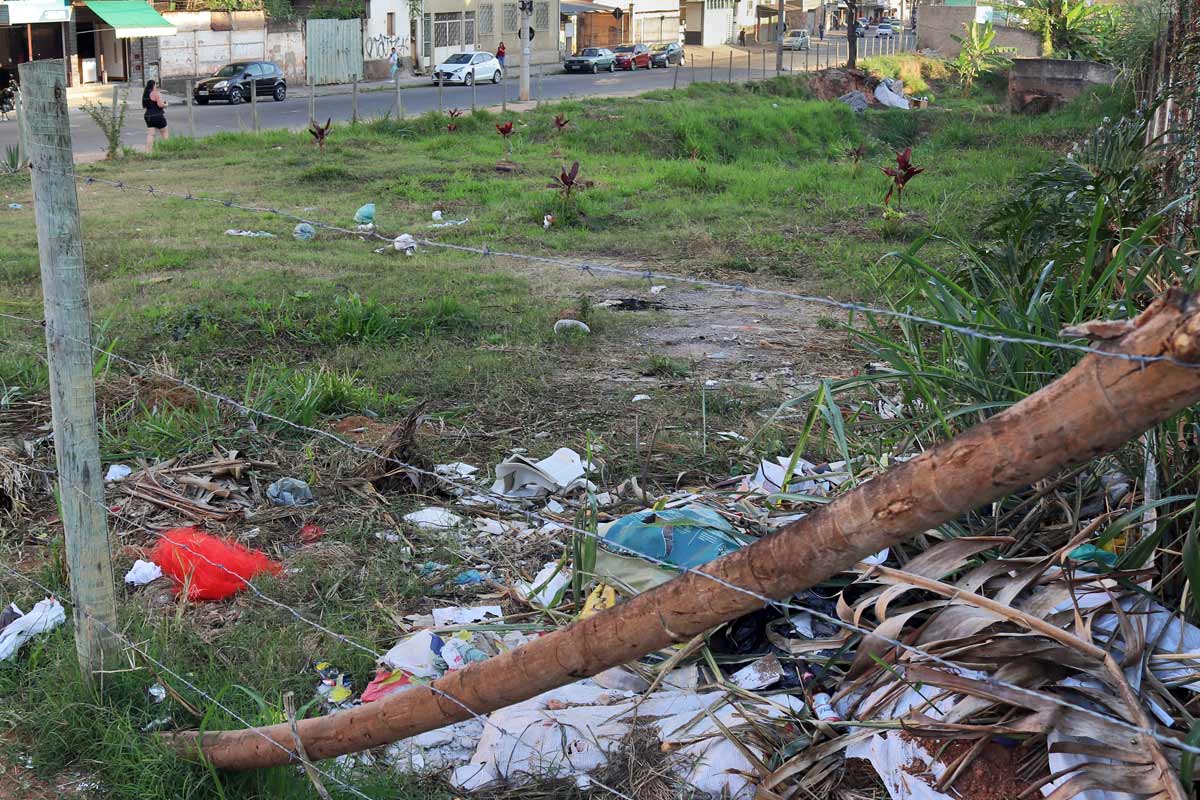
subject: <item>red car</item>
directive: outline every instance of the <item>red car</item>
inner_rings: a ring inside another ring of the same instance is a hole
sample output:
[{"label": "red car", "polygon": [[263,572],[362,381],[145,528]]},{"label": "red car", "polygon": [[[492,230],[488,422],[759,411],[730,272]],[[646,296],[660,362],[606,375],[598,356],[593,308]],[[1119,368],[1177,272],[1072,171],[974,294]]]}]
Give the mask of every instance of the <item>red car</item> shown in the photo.
[{"label": "red car", "polygon": [[641,68],[651,69],[651,51],[645,44],[623,44],[613,49],[616,68],[624,70],[635,70]]}]

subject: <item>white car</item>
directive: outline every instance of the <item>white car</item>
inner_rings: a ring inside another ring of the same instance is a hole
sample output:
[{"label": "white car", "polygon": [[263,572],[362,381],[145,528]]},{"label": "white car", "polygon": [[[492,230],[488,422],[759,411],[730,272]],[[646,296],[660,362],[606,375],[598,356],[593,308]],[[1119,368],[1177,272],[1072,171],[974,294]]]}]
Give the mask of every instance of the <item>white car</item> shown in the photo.
[{"label": "white car", "polygon": [[810,38],[808,32],[802,29],[791,29],[784,36],[782,44],[784,49],[793,50],[809,50]]},{"label": "white car", "polygon": [[503,67],[494,55],[490,53],[476,52],[478,53],[458,53],[451,56],[441,63],[437,65],[433,73],[433,82],[458,83],[469,86],[480,80],[499,83],[503,77]]},{"label": "white car", "polygon": [[882,23],[878,25],[875,34],[875,38],[889,38],[895,35],[895,31],[891,25],[887,23]]}]

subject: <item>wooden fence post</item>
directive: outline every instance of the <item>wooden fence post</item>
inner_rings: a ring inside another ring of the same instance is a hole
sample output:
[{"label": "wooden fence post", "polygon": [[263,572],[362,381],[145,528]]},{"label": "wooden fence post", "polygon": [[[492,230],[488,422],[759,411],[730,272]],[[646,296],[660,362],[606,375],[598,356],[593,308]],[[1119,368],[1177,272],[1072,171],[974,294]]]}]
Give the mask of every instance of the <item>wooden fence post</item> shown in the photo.
[{"label": "wooden fence post", "polygon": [[196,136],[194,113],[194,103],[193,99],[194,89],[194,80],[188,79],[186,87],[186,99],[189,130],[189,136],[194,139]]},{"label": "wooden fence post", "polygon": [[310,71],[307,78],[309,93],[309,101],[308,105],[309,111],[309,118],[310,126],[315,125],[316,115],[316,108],[315,85]]},{"label": "wooden fence post", "polygon": [[728,78],[727,82],[732,85],[733,81],[733,53],[731,49],[729,56],[728,73]]},{"label": "wooden fence post", "polygon": [[477,77],[472,74],[471,92],[472,90],[471,99],[471,110],[474,115],[477,109]]},{"label": "wooden fence post", "polygon": [[256,81],[252,78],[250,86],[250,91],[253,129],[255,133],[260,133],[260,121],[258,109],[258,87]]},{"label": "wooden fence post", "polygon": [[682,60],[676,64],[676,69],[673,74],[672,85],[673,90],[677,89],[679,73],[682,67]]},{"label": "wooden fence post", "polygon": [[438,112],[439,114],[443,112],[443,85],[444,81],[443,77],[439,72],[438,76],[437,87],[437,96]]},{"label": "wooden fence post", "polygon": [[359,78],[355,76],[352,86],[352,124],[357,124],[359,117],[359,97]]},{"label": "wooden fence post", "polygon": [[398,120],[403,120],[404,116],[403,101],[402,97],[399,70],[394,77],[395,103],[395,112]]},{"label": "wooden fence post", "polygon": [[23,168],[27,162],[28,158],[28,150],[27,123],[25,111],[25,105],[22,92],[18,91],[16,95],[17,103],[16,109],[18,128],[18,168]]},{"label": "wooden fence post", "polygon": [[106,521],[96,421],[88,289],[85,270],[66,91],[64,62],[57,59],[20,64],[19,73],[23,90],[42,283],[54,437],[62,517],[74,615],[76,648],[83,676],[92,681],[98,671],[115,664],[118,656],[113,632],[117,627],[114,580]]}]

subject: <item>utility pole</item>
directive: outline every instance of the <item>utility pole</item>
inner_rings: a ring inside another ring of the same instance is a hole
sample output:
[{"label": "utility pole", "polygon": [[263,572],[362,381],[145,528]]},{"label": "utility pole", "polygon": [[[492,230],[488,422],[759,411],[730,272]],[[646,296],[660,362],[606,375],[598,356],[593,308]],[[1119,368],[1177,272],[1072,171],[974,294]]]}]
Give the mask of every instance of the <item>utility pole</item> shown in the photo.
[{"label": "utility pole", "polygon": [[59,482],[59,494],[74,615],[76,649],[82,673],[89,680],[117,660],[115,591],[105,512],[95,410],[91,326],[66,93],[64,61],[48,60],[19,65],[32,179],[44,304],[54,440]]},{"label": "utility pole", "polygon": [[522,59],[520,69],[520,78],[519,99],[527,102],[530,98],[531,27],[530,22],[533,9],[533,0],[519,0],[520,22],[519,38],[522,44]]},{"label": "utility pole", "polygon": [[785,17],[785,0],[778,0],[777,42],[776,55],[776,76],[780,75],[783,70],[784,53],[783,44],[784,31],[786,26]]}]

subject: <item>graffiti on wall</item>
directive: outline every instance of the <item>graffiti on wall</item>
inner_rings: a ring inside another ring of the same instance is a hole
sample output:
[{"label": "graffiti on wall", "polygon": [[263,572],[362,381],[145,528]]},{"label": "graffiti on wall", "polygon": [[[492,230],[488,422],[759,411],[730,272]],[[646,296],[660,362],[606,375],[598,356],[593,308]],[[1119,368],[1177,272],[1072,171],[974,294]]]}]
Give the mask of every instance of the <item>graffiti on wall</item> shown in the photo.
[{"label": "graffiti on wall", "polygon": [[393,48],[397,48],[401,59],[407,57],[409,53],[408,44],[408,39],[384,34],[379,34],[364,39],[364,57],[368,60],[387,59]]}]

